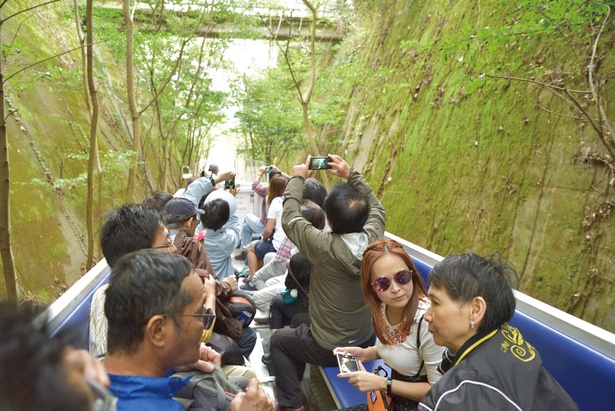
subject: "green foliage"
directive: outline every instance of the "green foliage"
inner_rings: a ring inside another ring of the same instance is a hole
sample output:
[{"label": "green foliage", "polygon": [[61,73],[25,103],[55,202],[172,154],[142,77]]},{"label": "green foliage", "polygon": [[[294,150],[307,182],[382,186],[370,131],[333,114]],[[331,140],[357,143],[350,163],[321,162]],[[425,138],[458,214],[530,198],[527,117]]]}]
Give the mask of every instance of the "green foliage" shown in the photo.
[{"label": "green foliage", "polygon": [[[145,149],[153,154],[154,163],[150,164],[160,174],[164,172],[163,164],[170,162],[185,164],[193,163],[208,147],[209,131],[224,118],[222,111],[226,106],[226,93],[211,89],[211,76],[206,72],[220,66],[220,57],[229,43],[224,39],[208,40],[194,35],[196,30],[237,15],[241,12],[230,1],[193,3],[189,5],[181,1],[157,1],[151,0],[141,4],[135,13],[134,47],[133,51],[137,105],[140,110],[155,102],[140,117]],[[97,35],[113,50],[115,59],[120,66],[125,60],[125,35],[123,31],[124,19],[122,10],[116,7],[100,6],[95,8],[95,27]],[[125,90],[118,90],[121,95]]]},{"label": "green foliage", "polygon": [[506,12],[507,18],[501,21],[489,19],[489,24],[478,25],[466,23],[452,35],[448,35],[423,46],[423,50],[436,46],[445,63],[452,54],[455,58],[471,52],[473,64],[479,72],[497,74],[518,73],[519,68],[524,75],[540,74],[546,56],[535,61],[521,61],[519,53],[523,54],[533,49],[543,49],[547,47],[567,47],[572,59],[580,61],[574,50],[578,45],[588,46],[591,39],[591,30],[586,30],[606,16],[607,8],[603,1],[588,1],[584,0],[556,1],[519,0],[502,2],[498,12]]},{"label": "green foliage", "polygon": [[[296,152],[307,150],[307,140],[298,93],[294,80],[298,82],[303,93],[307,87],[306,83],[310,68],[309,56],[306,49],[299,44],[291,44],[287,51],[292,74],[283,55],[279,57],[277,66],[266,70],[257,79],[242,78],[243,83],[234,87],[234,98],[240,108],[236,116],[241,121],[237,132],[245,137],[241,149],[243,154],[270,164],[285,158],[292,158]],[[309,107],[309,117],[312,127],[321,131],[339,130],[346,116],[346,112],[354,85],[361,80],[362,72],[352,62],[352,54],[338,56],[334,64],[316,70],[322,73],[317,77],[315,86]],[[318,43],[316,50],[316,60],[328,62],[331,54],[336,53],[339,47],[331,48]],[[338,135],[334,132],[319,143],[326,145],[322,148],[327,150],[330,144],[336,144],[335,138]]]},{"label": "green foliage", "polygon": [[[362,170],[387,210],[387,230],[442,255],[470,250],[484,254],[497,252],[515,264],[522,276],[523,292],[611,330],[613,326],[612,316],[614,273],[610,248],[613,241],[612,220],[585,231],[582,224],[598,216],[605,201],[612,202],[612,173],[606,168],[570,163],[580,145],[588,152],[600,151],[600,141],[564,99],[532,81],[564,86],[571,90],[587,90],[587,69],[594,39],[605,21],[606,7],[598,2],[480,1],[396,2],[392,0],[369,2],[362,0],[353,2],[361,12],[361,28],[371,28],[343,44],[339,56],[350,63],[356,79],[343,133],[345,140],[337,151],[346,153],[350,163]],[[613,12],[598,44],[596,81],[605,109],[613,105],[612,59]],[[573,92],[590,115],[597,119],[597,109],[591,95]],[[528,81],[513,81],[512,76]]]},{"label": "green foliage", "polygon": [[[170,153],[181,153],[177,163],[190,165],[199,155],[202,141],[207,139],[209,131],[226,117],[223,112],[227,105],[227,93],[213,89],[211,75],[206,71],[216,67],[217,57],[226,46],[226,41],[206,41],[202,39],[194,39],[186,47],[185,54],[176,74],[169,85],[156,101],[156,109],[147,115],[146,119],[153,124],[160,122],[158,129],[148,138],[158,146],[157,156],[162,162],[163,156],[161,140],[168,142]],[[171,65],[176,64],[172,57],[178,55],[177,39],[167,39],[166,44],[158,49],[149,64],[148,70],[144,70],[141,86],[144,90],[142,97],[145,100],[153,98],[156,91],[165,80],[171,70]],[[150,50],[154,50],[154,42],[149,42]],[[193,146],[197,152],[187,149]]]},{"label": "green foliage", "polygon": [[[124,19],[122,9],[118,7],[93,7],[93,20],[95,41],[100,44],[106,46],[107,50],[111,53],[115,61],[119,64],[124,64],[125,60],[126,40],[126,36],[124,30]],[[83,6],[80,10],[83,19],[85,19],[85,9]],[[138,40],[135,37],[135,42]]]},{"label": "green foliage", "polygon": [[290,75],[284,66],[268,68],[257,78],[249,78],[244,76],[241,83],[232,86],[234,100],[239,109],[235,116],[241,124],[235,131],[239,134],[244,136],[244,143],[240,148],[242,154],[269,164],[277,163],[291,151],[299,150],[305,143],[305,133],[300,106],[296,98],[296,91],[293,87]]},{"label": "green foliage", "polygon": [[349,103],[350,92],[354,82],[351,73],[344,72],[346,67],[342,65],[328,70],[318,79],[310,112],[313,125],[321,129],[328,126],[339,127],[345,117],[347,108]]}]

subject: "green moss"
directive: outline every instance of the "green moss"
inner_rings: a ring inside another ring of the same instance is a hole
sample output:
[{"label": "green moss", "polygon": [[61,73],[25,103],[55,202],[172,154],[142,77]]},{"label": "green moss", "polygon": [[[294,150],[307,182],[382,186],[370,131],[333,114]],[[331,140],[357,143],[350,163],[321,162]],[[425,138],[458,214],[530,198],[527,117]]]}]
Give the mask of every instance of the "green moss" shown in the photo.
[{"label": "green moss", "polygon": [[[11,173],[11,217],[13,250],[20,289],[24,294],[49,302],[55,299],[71,284],[81,276],[85,257],[85,186],[82,177],[87,171],[87,161],[74,155],[86,155],[89,150],[89,118],[80,81],[79,52],[75,51],[29,69],[12,78],[5,86],[7,108],[18,111],[7,119]],[[9,20],[3,27],[3,40],[14,37],[18,28],[17,42],[7,51],[5,71],[9,75],[25,65],[76,46],[72,13],[72,5],[56,3],[39,9],[35,14],[24,20],[27,15]],[[103,110],[99,133],[100,146],[103,151],[111,144],[116,145],[119,139],[114,124],[104,121],[112,116]],[[2,9],[5,16],[37,3],[32,1],[6,2]],[[104,199],[110,208],[122,203],[121,197],[110,195]],[[0,295],[6,293],[4,283],[0,281]],[[95,218],[95,226],[100,225],[101,216]],[[106,53],[101,44],[100,53]]]},{"label": "green moss", "polygon": [[[431,2],[356,1],[358,30],[340,45],[330,69],[321,75],[313,101],[336,111],[320,109],[316,126],[338,129],[323,138],[322,147],[341,154],[365,174],[387,210],[387,230],[442,255],[471,250],[481,254],[497,252],[515,264],[522,278],[522,291],[607,329],[615,330],[615,281],[613,212],[599,211],[614,199],[608,170],[592,162],[572,161],[581,146],[593,152],[605,153],[593,130],[569,104],[539,84],[490,77],[507,75],[564,84],[571,89],[586,89],[588,30],[568,31],[565,43],[547,34],[497,37],[496,31],[525,24],[521,10],[494,0],[480,2],[435,0]],[[75,52],[34,72],[26,72],[9,83],[10,102],[20,113],[8,121],[12,175],[12,220],[16,259],[22,286],[49,300],[79,275],[84,258],[85,179],[89,120],[78,78],[79,54]],[[103,115],[99,133],[101,150],[115,149],[105,184],[105,210],[122,202],[125,171],[120,165],[129,142],[116,123],[119,116],[109,98],[115,94],[123,95],[123,41],[121,11],[97,8],[103,60],[95,66],[100,75]],[[9,54],[8,65],[22,63],[30,57],[46,55],[75,40],[69,7],[57,4],[22,26],[21,53]],[[600,75],[604,82],[605,107],[614,107],[612,74],[603,68],[615,65],[615,53],[604,53],[613,41],[613,27],[606,28],[600,48]],[[581,97],[581,102],[594,118],[597,112],[591,98]],[[9,14],[27,2],[5,4]],[[4,26],[9,36],[16,30],[16,21]],[[107,74],[119,84],[106,84]],[[156,168],[150,156],[147,167]]]},{"label": "green moss", "polygon": [[353,70],[363,74],[350,102],[348,124],[360,138],[351,150],[354,165],[363,170],[387,209],[387,230],[443,255],[471,250],[483,254],[497,252],[514,263],[523,278],[522,289],[531,295],[608,329],[615,329],[611,296],[615,282],[615,267],[611,259],[614,230],[609,216],[585,234],[580,228],[588,208],[595,211],[604,200],[614,201],[612,191],[608,189],[609,170],[573,163],[572,159],[580,145],[586,145],[598,153],[604,150],[594,133],[570,117],[578,114],[565,102],[541,86],[527,82],[479,77],[490,63],[495,75],[508,75],[507,70],[520,70],[532,77],[562,74],[570,88],[584,88],[583,59],[576,58],[587,51],[582,34],[560,43],[547,43],[541,38],[510,39],[507,43],[486,42],[477,48],[477,39],[467,38],[467,48],[453,49],[448,42],[457,41],[467,25],[483,29],[480,23],[506,21],[509,11],[494,1],[481,4],[480,10],[466,2],[383,2],[363,15],[362,27],[371,28],[354,47]]}]

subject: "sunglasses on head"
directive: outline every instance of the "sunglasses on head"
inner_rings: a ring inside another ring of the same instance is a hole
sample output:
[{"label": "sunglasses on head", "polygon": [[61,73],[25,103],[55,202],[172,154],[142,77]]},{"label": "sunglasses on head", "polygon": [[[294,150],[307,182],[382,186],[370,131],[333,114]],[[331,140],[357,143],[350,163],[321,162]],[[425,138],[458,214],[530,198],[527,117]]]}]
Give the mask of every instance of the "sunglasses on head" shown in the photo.
[{"label": "sunglasses on head", "polygon": [[[403,269],[392,276],[396,283],[400,285],[404,285],[408,283],[412,280],[413,275],[413,271],[409,269]],[[388,290],[391,285],[392,279],[387,277],[380,277],[371,282],[374,289],[378,291],[384,291]]]}]

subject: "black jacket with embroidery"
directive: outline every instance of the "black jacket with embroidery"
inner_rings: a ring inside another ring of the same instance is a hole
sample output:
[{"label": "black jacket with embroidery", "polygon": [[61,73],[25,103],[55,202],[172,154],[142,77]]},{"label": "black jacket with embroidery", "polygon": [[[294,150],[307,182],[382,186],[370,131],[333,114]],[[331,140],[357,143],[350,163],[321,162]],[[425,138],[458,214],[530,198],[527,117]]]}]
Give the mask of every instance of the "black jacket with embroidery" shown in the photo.
[{"label": "black jacket with embroidery", "polygon": [[456,355],[454,366],[437,382],[425,396],[419,406],[419,411],[478,410],[496,410],[501,411],[516,410],[539,410],[578,411],[577,405],[542,365],[542,361],[536,349],[524,339],[518,330],[505,324],[499,329],[477,334],[465,343]]}]

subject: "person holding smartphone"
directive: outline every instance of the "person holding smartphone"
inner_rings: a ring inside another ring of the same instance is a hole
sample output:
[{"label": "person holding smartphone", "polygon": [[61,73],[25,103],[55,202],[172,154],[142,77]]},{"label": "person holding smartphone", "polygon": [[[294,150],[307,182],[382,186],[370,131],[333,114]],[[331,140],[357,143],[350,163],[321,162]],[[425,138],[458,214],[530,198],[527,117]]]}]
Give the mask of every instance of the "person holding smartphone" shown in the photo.
[{"label": "person holding smartphone", "polygon": [[370,323],[371,312],[363,300],[359,274],[362,252],[375,239],[384,237],[386,214],[382,205],[363,176],[338,155],[329,154],[326,173],[347,180],[333,185],[326,199],[325,210],[330,231],[319,230],[301,214],[302,198],[306,180],[311,173],[309,167],[311,156],[307,158],[305,163],[295,165],[292,169],[293,176],[287,184],[283,202],[282,227],[288,237],[313,265],[310,276],[309,323],[301,323],[295,328],[283,328],[272,334],[270,341],[271,360],[276,377],[276,396],[281,411],[304,410],[300,389],[300,378],[307,364],[326,366],[338,365],[333,350],[338,346],[355,346],[368,347],[373,345],[374,333]]},{"label": "person holding smartphone", "polygon": [[[419,402],[427,392],[442,376],[438,369],[442,359],[443,347],[436,345],[423,317],[430,304],[421,279],[410,257],[398,242],[388,239],[373,241],[364,251],[361,267],[361,283],[364,297],[372,313],[372,324],[378,338],[375,345],[367,348],[355,347],[338,347],[333,351],[337,354],[349,354],[355,356],[359,362],[360,371],[339,374],[338,378],[345,378],[362,392],[367,392],[384,389],[391,398],[392,411],[416,410]],[[392,370],[391,376],[383,376],[366,371],[361,363],[375,360],[381,357]],[[367,410],[367,405],[363,404],[349,409],[354,410]]]}]

